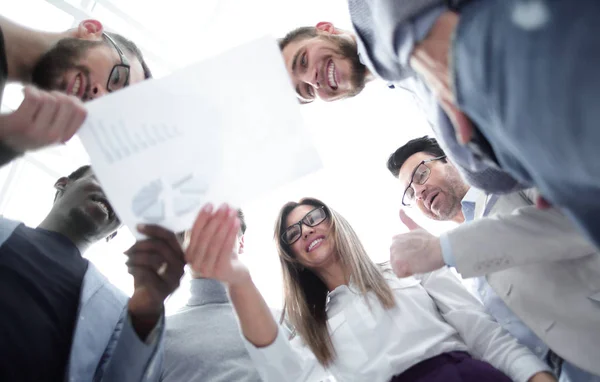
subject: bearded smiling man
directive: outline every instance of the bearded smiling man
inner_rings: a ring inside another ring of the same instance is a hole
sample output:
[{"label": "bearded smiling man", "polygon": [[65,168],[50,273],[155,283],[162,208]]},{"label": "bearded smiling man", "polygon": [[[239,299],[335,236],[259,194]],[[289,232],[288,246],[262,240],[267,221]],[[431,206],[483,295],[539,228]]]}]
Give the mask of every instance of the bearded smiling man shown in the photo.
[{"label": "bearded smiling man", "polygon": [[82,124],[86,115],[82,102],[100,97],[109,93],[150,78],[151,74],[140,51],[134,43],[119,35],[105,32],[102,24],[96,20],[84,20],[77,28],[58,33],[44,32],[26,28],[0,16],[0,102],[5,84],[15,82],[25,85],[24,100],[18,109],[12,113],[0,115],[0,167],[29,150],[33,150],[53,144],[68,141]]}]

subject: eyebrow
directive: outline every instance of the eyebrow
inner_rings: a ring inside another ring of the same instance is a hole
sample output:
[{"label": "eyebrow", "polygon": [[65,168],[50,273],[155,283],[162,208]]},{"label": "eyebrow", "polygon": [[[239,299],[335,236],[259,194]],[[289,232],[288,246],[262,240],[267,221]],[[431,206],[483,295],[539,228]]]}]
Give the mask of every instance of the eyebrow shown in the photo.
[{"label": "eyebrow", "polygon": [[301,51],[303,50],[301,49],[299,49],[295,54],[292,62],[292,66],[291,68],[294,75],[296,74],[296,71],[297,61]]}]

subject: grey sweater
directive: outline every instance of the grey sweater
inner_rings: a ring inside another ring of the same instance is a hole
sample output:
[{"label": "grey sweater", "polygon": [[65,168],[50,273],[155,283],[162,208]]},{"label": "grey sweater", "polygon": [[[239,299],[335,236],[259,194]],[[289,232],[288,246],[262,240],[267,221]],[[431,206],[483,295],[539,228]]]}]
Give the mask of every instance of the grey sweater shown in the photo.
[{"label": "grey sweater", "polygon": [[191,296],[186,306],[172,316],[167,317],[164,347],[164,357],[163,368],[160,381],[181,382],[256,382],[261,380],[244,346],[236,317],[223,285],[218,281],[206,279],[192,279],[191,284]]}]

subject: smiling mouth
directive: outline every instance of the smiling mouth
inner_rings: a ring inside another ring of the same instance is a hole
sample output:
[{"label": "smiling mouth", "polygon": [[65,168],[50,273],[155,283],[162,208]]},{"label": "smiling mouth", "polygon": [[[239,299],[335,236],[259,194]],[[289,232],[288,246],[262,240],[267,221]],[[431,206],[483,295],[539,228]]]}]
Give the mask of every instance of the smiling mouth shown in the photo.
[{"label": "smiling mouth", "polygon": [[92,197],[91,199],[100,209],[104,211],[108,218],[111,220],[113,219],[115,215],[113,210],[111,206],[105,198],[101,197]]},{"label": "smiling mouth", "polygon": [[316,247],[323,242],[324,239],[323,236],[312,241],[307,248],[307,252],[310,252]]},{"label": "smiling mouth", "polygon": [[327,71],[326,69],[327,77],[328,86],[334,90],[338,90],[338,84],[335,77],[335,65],[333,61],[334,60],[330,60],[327,66]]}]

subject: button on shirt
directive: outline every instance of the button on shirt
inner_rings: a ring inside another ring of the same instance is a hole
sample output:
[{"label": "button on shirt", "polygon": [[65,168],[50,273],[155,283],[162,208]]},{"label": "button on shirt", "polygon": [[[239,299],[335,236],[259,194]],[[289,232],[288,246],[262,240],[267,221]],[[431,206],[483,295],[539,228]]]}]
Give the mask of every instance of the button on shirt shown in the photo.
[{"label": "button on shirt", "polygon": [[[395,296],[396,306],[386,311],[372,292],[363,297],[352,283],[340,286],[330,293],[327,305],[328,327],[337,356],[328,369],[338,382],[349,381],[386,382],[419,362],[443,353],[454,351],[466,351],[477,358],[486,360],[516,381],[525,381],[536,372],[547,369],[544,364],[507,334],[484,310],[483,306],[469,293],[449,269],[442,269],[422,276],[421,280],[414,278],[399,279],[387,272],[385,277]],[[301,338],[296,338],[290,342],[284,332],[280,330],[274,342],[267,347],[257,348],[247,341],[246,346],[264,381],[305,381],[306,376],[318,361],[303,343]]]},{"label": "button on shirt", "polygon": [[[495,292],[484,277],[479,277],[475,279],[474,287],[476,291],[488,312],[492,316],[511,334],[522,344],[526,346],[541,359],[545,359],[549,349],[541,339],[534,333],[518,318]],[[471,187],[461,202],[463,214],[467,223],[475,219],[476,200],[481,199],[483,192],[475,188]],[[442,253],[445,263],[450,266],[455,266],[455,262],[450,242],[446,234],[441,234],[440,239]],[[487,216],[499,196],[491,195],[486,198],[486,205],[482,216]]]}]

